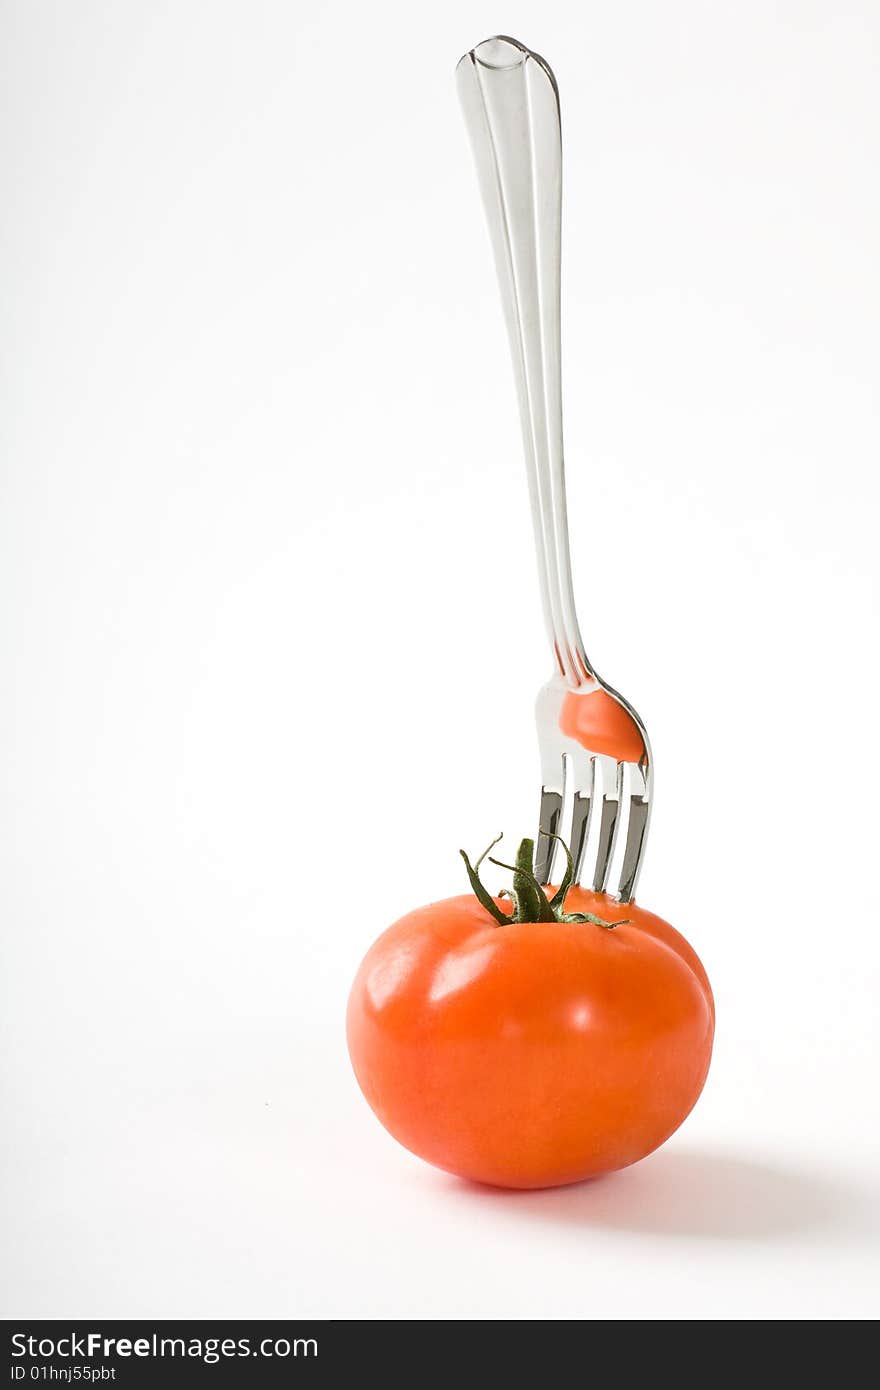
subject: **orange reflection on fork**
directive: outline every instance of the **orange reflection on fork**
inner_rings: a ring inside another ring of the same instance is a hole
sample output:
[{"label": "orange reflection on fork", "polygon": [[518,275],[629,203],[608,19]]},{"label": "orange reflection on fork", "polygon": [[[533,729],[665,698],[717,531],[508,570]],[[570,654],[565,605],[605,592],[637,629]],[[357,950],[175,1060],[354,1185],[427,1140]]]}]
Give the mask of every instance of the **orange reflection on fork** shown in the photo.
[{"label": "orange reflection on fork", "polygon": [[607,755],[620,762],[642,763],[646,756],[644,740],[638,725],[626,708],[602,687],[597,685],[591,689],[567,692],[562,702],[558,724],[562,732],[593,754]]}]

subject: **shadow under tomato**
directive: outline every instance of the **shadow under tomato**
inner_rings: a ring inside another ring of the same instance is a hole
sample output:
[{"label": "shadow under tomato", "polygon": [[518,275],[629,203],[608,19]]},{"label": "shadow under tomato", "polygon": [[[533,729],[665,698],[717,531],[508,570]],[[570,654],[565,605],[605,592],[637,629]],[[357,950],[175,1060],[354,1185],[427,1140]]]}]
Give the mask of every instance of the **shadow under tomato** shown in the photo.
[{"label": "shadow under tomato", "polygon": [[683,1237],[737,1240],[770,1240],[822,1225],[847,1229],[858,1223],[863,1200],[850,1186],[837,1185],[814,1174],[748,1158],[712,1152],[676,1148],[660,1151],[628,1169],[567,1187],[522,1191],[494,1188],[450,1178],[464,1199],[505,1205],[518,1216],[561,1225],[624,1230],[662,1237]]}]

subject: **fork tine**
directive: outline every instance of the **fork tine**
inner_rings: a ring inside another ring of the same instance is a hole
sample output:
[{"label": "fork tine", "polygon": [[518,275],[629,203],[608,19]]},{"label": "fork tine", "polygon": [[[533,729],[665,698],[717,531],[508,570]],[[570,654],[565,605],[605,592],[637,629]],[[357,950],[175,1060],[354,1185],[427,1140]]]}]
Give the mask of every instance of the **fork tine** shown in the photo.
[{"label": "fork tine", "polygon": [[563,793],[542,787],[539,820],[539,831],[535,856],[535,875],[541,885],[549,883],[557,841],[552,837],[559,834],[559,830],[563,803]]},{"label": "fork tine", "polygon": [[647,831],[650,806],[645,775],[641,769],[630,767],[631,776],[629,791],[629,810],[624,851],[621,859],[619,898],[621,902],[629,902],[633,897]]},{"label": "fork tine", "polygon": [[616,833],[619,821],[619,814],[623,791],[623,764],[619,762],[616,766],[615,781],[616,796],[607,795],[603,786],[597,854],[592,886],[595,892],[604,892],[610,866]]},{"label": "fork tine", "polygon": [[573,791],[569,844],[574,868],[573,883],[579,883],[588,841],[592,809],[596,787],[596,763],[582,750],[578,749],[576,753],[569,753],[568,761],[573,780]]},{"label": "fork tine", "polygon": [[590,793],[584,794],[576,792],[573,799],[570,848],[574,865],[574,884],[579,882],[588,839],[593,798]]},{"label": "fork tine", "polygon": [[621,902],[629,902],[633,894],[648,822],[649,802],[643,797],[631,796],[625,849],[621,869],[619,898]]}]

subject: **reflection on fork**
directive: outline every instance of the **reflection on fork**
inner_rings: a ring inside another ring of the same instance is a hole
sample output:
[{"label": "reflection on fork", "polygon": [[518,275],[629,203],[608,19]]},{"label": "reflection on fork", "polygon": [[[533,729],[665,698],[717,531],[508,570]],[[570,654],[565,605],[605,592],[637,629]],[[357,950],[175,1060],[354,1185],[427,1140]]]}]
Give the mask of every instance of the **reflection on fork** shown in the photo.
[{"label": "reflection on fork", "polygon": [[646,729],[632,707],[597,675],[587,658],[576,617],[571,571],[562,441],[560,283],[561,239],[561,141],[558,88],[547,62],[514,40],[499,36],[484,42],[460,59],[457,78],[491,236],[514,364],[531,503],[543,610],[557,671],[537,696],[537,721],[542,780],[536,874],[544,884],[550,881],[559,834],[570,845],[576,868],[575,880],[628,901],[633,897],[646,841],[651,801],[652,766]]}]

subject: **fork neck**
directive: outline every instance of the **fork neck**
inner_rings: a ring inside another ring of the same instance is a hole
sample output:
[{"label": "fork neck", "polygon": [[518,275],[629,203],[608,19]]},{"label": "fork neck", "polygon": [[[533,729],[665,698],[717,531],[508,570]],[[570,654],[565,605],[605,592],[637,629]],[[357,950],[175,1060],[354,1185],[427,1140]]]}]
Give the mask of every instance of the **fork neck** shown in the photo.
[{"label": "fork neck", "polygon": [[585,650],[576,613],[571,570],[564,477],[562,469],[560,447],[560,466],[556,477],[550,479],[550,498],[539,498],[538,505],[532,505],[538,575],[545,627],[559,675],[570,689],[594,689],[599,683]]},{"label": "fork neck", "polygon": [[582,645],[574,645],[564,639],[560,640],[553,631],[549,631],[550,640],[556,667],[556,674],[571,689],[585,692],[599,687],[600,683],[588,660]]}]

